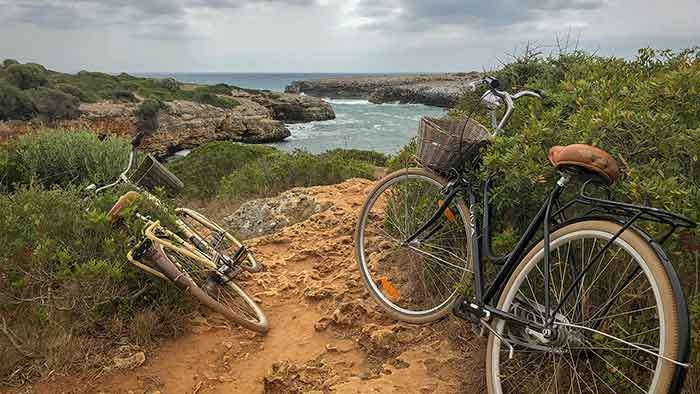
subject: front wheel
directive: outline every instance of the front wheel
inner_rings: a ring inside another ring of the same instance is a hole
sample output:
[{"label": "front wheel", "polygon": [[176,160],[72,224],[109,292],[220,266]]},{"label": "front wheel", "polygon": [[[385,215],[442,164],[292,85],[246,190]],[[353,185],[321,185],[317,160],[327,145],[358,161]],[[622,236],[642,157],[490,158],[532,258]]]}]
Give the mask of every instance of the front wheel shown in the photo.
[{"label": "front wheel", "polygon": [[407,238],[421,227],[438,209],[446,198],[444,192],[446,181],[435,174],[419,168],[410,168],[397,171],[383,178],[370,193],[361,211],[355,233],[356,257],[363,280],[372,297],[388,312],[397,319],[413,323],[422,323],[436,320],[449,313],[458,293],[471,286],[471,242],[468,210],[461,199],[455,198],[439,220],[412,242],[406,242]]},{"label": "front wheel", "polygon": [[168,243],[160,243],[150,248],[148,258],[154,262],[167,277],[178,285],[189,289],[190,293],[206,306],[221,314],[229,320],[251,330],[262,333],[268,332],[269,327],[267,317],[250,295],[232,279],[224,283],[212,282],[210,278],[216,268],[213,263],[204,256],[196,254],[181,247]]},{"label": "front wheel", "polygon": [[[649,242],[633,229],[627,229],[606,248],[609,243],[623,227],[611,221],[589,220],[567,225],[552,234],[550,241],[550,267],[549,296],[552,308],[561,303],[562,307],[554,316],[553,335],[546,339],[529,329],[502,321],[494,326],[500,337],[491,334],[488,342],[486,368],[489,394],[524,393],[668,393],[677,388],[682,375],[675,361],[686,361],[688,334],[681,322],[686,320],[685,300],[674,285],[675,274],[669,272]],[[544,244],[540,241],[518,265],[508,281],[499,299],[498,308],[539,325],[551,315],[545,307],[544,264]],[[514,347],[513,359],[509,358],[509,344]],[[569,287],[574,291],[566,298]],[[578,277],[582,278],[577,284],[573,281]]]}]

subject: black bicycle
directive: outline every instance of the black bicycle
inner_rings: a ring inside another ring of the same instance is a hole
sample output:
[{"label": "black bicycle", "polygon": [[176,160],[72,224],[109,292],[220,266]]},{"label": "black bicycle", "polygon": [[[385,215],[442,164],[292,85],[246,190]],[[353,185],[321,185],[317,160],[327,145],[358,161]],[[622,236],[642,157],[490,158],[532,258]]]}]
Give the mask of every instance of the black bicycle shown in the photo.
[{"label": "black bicycle", "polygon": [[[551,148],[550,159],[561,176],[511,253],[495,257],[491,247],[490,179],[476,189],[459,171],[464,162],[463,136],[457,135],[462,160],[441,173],[426,167],[425,149],[441,148],[439,135],[419,135],[419,167],[401,169],[380,180],[368,197],[360,213],[355,235],[356,255],[363,281],[374,299],[396,319],[417,323],[433,321],[451,312],[480,325],[489,334],[486,361],[488,393],[678,393],[689,365],[689,326],[687,304],[676,273],[661,246],[677,229],[695,227],[695,223],[683,216],[655,208],[612,201],[607,190],[617,176],[617,163],[608,153],[586,144]],[[499,90],[498,81],[490,77],[481,82],[488,86],[481,100],[489,106],[494,127],[490,135],[500,132],[512,113],[515,101],[526,96],[540,98],[538,92],[526,91],[514,94]],[[653,221],[665,231],[655,240],[636,225],[641,221]],[[482,201],[481,231],[476,230],[477,194]],[[497,264],[489,281],[485,280],[485,262]],[[578,193],[563,192],[576,179],[581,185]],[[496,118],[496,106],[505,104],[505,112],[500,121]],[[476,127],[466,122],[461,131]]]}]

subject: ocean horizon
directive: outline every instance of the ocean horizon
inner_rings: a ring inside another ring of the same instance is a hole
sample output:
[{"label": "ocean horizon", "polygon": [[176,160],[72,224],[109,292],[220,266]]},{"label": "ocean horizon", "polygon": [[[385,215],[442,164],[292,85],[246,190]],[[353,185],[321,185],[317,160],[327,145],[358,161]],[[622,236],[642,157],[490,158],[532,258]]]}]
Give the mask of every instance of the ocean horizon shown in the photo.
[{"label": "ocean horizon", "polygon": [[[317,153],[338,148],[372,150],[389,154],[397,152],[415,136],[418,122],[421,116],[439,116],[445,113],[443,109],[419,104],[373,104],[366,100],[324,98],[334,109],[337,119],[287,125],[292,135],[284,141],[270,144],[286,151],[301,149],[313,153]],[[139,76],[161,78],[171,77],[185,83],[212,84],[224,83],[244,88],[283,92],[286,86],[296,80],[310,80],[331,77],[347,77],[414,74],[412,73],[177,73],[154,72],[150,73],[133,74]]]}]

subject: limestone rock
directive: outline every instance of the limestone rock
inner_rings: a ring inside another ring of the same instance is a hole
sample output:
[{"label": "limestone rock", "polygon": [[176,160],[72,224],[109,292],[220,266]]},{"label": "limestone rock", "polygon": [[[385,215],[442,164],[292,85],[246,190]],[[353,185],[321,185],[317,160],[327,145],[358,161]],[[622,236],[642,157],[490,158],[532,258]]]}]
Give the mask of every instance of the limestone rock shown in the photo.
[{"label": "limestone rock", "polygon": [[263,235],[273,233],[285,227],[302,221],[326,209],[328,205],[319,203],[307,190],[296,188],[285,192],[276,197],[253,200],[245,203],[235,212],[224,219],[224,223],[235,233],[242,238],[245,239]]}]

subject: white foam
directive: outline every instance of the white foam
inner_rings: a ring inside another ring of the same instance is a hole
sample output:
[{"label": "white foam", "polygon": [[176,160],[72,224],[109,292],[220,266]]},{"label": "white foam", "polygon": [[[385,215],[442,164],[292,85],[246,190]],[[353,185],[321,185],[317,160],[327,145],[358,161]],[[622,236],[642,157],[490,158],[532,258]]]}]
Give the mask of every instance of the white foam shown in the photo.
[{"label": "white foam", "polygon": [[323,100],[329,103],[337,105],[373,105],[368,100],[354,99],[337,99],[323,98]]}]

